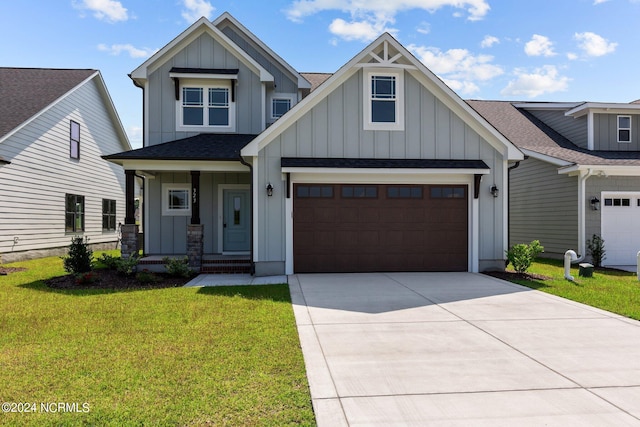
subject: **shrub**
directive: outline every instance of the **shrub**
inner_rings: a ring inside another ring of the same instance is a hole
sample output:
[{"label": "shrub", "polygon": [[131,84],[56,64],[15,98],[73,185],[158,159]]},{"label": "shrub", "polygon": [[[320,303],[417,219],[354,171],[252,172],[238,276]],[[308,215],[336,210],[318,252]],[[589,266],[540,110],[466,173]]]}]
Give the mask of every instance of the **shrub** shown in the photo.
[{"label": "shrub", "polygon": [[76,275],[76,284],[91,284],[97,281],[97,277],[96,274],[90,271],[90,272],[83,273],[79,274]]},{"label": "shrub", "polygon": [[102,256],[97,260],[101,263],[107,268],[113,270],[117,269],[116,268],[120,259],[121,258],[113,256],[103,252]]},{"label": "shrub", "polygon": [[92,270],[93,262],[93,252],[85,241],[81,236],[76,236],[72,238],[72,242],[69,248],[68,255],[62,258],[65,271],[74,274],[79,274],[88,272]]},{"label": "shrub", "polygon": [[163,260],[167,273],[168,274],[173,277],[189,277],[192,273],[190,268],[188,265],[188,259],[186,256],[182,259],[164,257]]},{"label": "shrub", "polygon": [[506,252],[507,257],[507,261],[513,265],[515,271],[519,273],[524,273],[528,270],[532,263],[539,254],[544,251],[544,249],[538,240],[534,240],[528,245],[523,243],[514,245]]},{"label": "shrub", "polygon": [[136,270],[139,258],[133,255],[126,259],[118,258],[116,262],[116,271],[120,274],[126,276],[131,276]]},{"label": "shrub", "polygon": [[146,269],[144,269],[144,270],[137,273],[136,274],[136,279],[139,283],[148,284],[157,282],[158,280],[157,276],[153,274],[153,273]]},{"label": "shrub", "polygon": [[594,267],[601,267],[603,259],[606,259],[606,253],[604,241],[600,236],[594,234],[590,240],[587,240],[587,248],[588,252],[591,257]]}]

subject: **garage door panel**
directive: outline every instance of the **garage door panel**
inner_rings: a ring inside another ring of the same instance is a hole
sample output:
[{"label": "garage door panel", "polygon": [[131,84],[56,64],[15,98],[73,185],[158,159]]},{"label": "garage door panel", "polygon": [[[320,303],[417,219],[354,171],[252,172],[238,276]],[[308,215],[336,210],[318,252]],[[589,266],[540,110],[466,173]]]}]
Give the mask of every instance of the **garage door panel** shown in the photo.
[{"label": "garage door panel", "polygon": [[302,272],[424,271],[467,271],[468,238],[466,185],[463,192],[466,197],[459,199],[430,198],[430,186],[411,186],[413,189],[420,187],[421,191],[410,193],[411,197],[387,197],[387,186],[378,184],[376,197],[344,198],[341,185],[333,185],[333,198],[298,198],[299,191],[294,190],[294,261],[294,271]]}]

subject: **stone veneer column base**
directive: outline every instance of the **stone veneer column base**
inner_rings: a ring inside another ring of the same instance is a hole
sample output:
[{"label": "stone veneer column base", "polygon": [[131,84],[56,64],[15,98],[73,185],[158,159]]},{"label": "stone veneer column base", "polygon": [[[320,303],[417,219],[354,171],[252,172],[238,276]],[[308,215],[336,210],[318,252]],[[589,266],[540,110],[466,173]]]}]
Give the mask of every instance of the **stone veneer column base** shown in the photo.
[{"label": "stone veneer column base", "polygon": [[187,250],[188,264],[191,269],[199,272],[202,266],[203,250],[203,232],[204,226],[201,224],[189,224],[187,227]]},{"label": "stone veneer column base", "polygon": [[121,256],[123,259],[127,259],[132,256],[138,256],[139,249],[138,244],[138,233],[139,229],[138,225],[134,224],[123,224],[121,227],[122,240],[121,241]]}]

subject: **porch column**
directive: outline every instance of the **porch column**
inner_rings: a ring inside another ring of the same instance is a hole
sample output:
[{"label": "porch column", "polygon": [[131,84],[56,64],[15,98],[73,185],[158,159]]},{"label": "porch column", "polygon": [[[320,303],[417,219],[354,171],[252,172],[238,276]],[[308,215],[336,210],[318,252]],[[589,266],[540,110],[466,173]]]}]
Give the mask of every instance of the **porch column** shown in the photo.
[{"label": "porch column", "polygon": [[200,197],[200,171],[191,171],[191,183],[192,203],[192,207],[191,224],[200,224],[200,205],[199,201]]},{"label": "porch column", "polygon": [[121,257],[126,260],[132,256],[137,256],[139,251],[138,242],[138,225],[135,224],[135,170],[125,170],[125,223],[121,225]]},{"label": "porch column", "polygon": [[202,264],[203,250],[203,225],[200,220],[200,205],[199,201],[200,197],[200,171],[191,171],[191,186],[192,208],[192,214],[190,223],[187,227],[187,251],[188,263],[191,269],[199,272]]}]

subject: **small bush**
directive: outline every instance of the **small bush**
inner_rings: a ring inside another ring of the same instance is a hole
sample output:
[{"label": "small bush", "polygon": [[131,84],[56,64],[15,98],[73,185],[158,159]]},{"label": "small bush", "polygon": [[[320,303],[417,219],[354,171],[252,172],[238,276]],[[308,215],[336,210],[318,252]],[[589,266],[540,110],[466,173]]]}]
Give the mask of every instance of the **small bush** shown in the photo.
[{"label": "small bush", "polygon": [[79,274],[76,275],[76,284],[91,284],[96,282],[98,278],[97,277],[95,273],[90,271],[90,272],[83,273]]},{"label": "small bush", "polygon": [[530,267],[537,256],[544,251],[544,249],[538,240],[534,240],[528,245],[523,243],[514,245],[506,252],[507,257],[507,261],[513,265],[515,271],[519,273],[525,273]]},{"label": "small bush", "polygon": [[186,256],[182,259],[180,259],[165,257],[163,259],[168,276],[169,275],[173,277],[189,277],[192,273],[190,268],[188,265],[188,259]]},{"label": "small bush", "polygon": [[116,270],[120,275],[129,276],[136,272],[137,266],[139,258],[133,255],[126,259],[118,258],[116,262]]},{"label": "small bush", "polygon": [[72,238],[72,242],[69,248],[68,255],[64,257],[62,257],[64,268],[68,273],[77,274],[85,273],[91,271],[93,266],[93,252],[85,241],[82,236],[76,236]]},{"label": "small bush", "polygon": [[587,248],[588,252],[591,257],[594,267],[601,267],[603,259],[606,259],[606,253],[604,241],[600,236],[594,234],[591,240],[587,240]]},{"label": "small bush", "polygon": [[149,284],[154,283],[158,281],[158,277],[148,270],[144,268],[144,270],[137,273],[136,274],[136,280],[140,283],[145,284]]},{"label": "small bush", "polygon": [[118,257],[113,256],[106,253],[103,253],[101,257],[97,260],[108,269],[114,270],[116,269],[120,258]]}]

